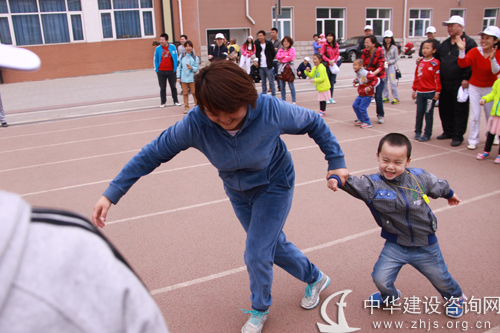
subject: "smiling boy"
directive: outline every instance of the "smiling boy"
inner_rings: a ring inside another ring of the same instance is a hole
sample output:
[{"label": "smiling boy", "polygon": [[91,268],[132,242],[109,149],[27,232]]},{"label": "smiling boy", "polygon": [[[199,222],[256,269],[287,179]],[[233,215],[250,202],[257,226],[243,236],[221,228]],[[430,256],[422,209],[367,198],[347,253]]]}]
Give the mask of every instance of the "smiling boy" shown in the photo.
[{"label": "smiling boy", "polygon": [[[351,175],[341,189],[358,199],[362,200],[369,208],[377,223],[382,229],[381,236],[387,240],[372,273],[373,280],[379,291],[371,295],[367,302],[376,308],[384,304],[394,304],[401,296],[400,291],[396,289],[394,283],[401,268],[406,264],[410,264],[423,274],[446,300],[446,315],[452,318],[462,317],[464,296],[460,287],[450,274],[442,256],[435,233],[437,229],[437,220],[428,205],[429,197],[436,199],[442,197],[447,199],[450,206],[458,205],[461,201],[451,189],[447,181],[439,179],[423,169],[409,168],[411,157],[411,143],[407,137],[398,133],[390,133],[382,138],[378,147],[377,157],[379,164],[379,172],[375,174],[365,175],[360,178]],[[336,192],[338,179],[332,175],[328,182],[328,187]]]}]

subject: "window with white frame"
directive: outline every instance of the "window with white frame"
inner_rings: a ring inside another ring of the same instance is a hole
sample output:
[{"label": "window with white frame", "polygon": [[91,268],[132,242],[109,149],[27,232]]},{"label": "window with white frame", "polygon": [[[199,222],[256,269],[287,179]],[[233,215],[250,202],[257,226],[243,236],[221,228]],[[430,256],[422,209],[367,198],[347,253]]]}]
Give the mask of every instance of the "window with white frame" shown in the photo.
[{"label": "window with white frame", "polygon": [[273,7],[272,10],[272,15],[273,21],[272,26],[277,28],[278,30],[278,39],[281,39],[280,40],[285,36],[289,36],[293,38],[292,33],[292,8],[290,7],[282,7],[281,14],[282,15],[278,15],[278,26],[276,26],[276,14],[275,7]]},{"label": "window with white frame", "polygon": [[316,8],[316,32],[317,34],[333,32],[337,38],[344,38],[344,28],[345,12],[343,8]]},{"label": "window with white frame", "polygon": [[155,36],[154,29],[153,0],[97,0],[101,19],[103,39],[114,39],[137,38],[151,36]]},{"label": "window with white frame", "polygon": [[496,26],[497,9],[485,9],[484,14],[482,31],[483,31],[489,26]]},{"label": "window with white frame", "polygon": [[82,21],[81,0],[0,0],[0,39],[2,44],[18,45],[16,46],[62,43],[66,43],[84,40]]},{"label": "window with white frame", "polygon": [[368,8],[370,9],[366,9],[366,25],[371,25],[373,28],[374,35],[382,36],[385,31],[390,29],[391,9],[372,9]]},{"label": "window with white frame", "polygon": [[410,9],[409,24],[409,32],[408,37],[420,37],[425,36],[426,29],[430,26],[430,22],[431,10],[429,9]]},{"label": "window with white frame", "polygon": [[450,9],[450,17],[453,16],[457,15],[462,17],[465,21],[465,9]]}]

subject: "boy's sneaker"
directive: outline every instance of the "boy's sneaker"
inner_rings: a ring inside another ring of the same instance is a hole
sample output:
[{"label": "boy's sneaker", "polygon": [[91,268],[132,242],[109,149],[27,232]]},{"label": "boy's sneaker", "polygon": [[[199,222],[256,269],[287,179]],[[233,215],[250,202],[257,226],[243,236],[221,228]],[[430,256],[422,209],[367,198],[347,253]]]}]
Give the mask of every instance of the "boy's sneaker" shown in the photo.
[{"label": "boy's sneaker", "polygon": [[161,104],[160,107],[160,108],[164,108],[166,105],[165,104]]},{"label": "boy's sneaker", "polygon": [[451,299],[447,300],[447,304],[446,302],[445,307],[446,308],[445,313],[448,317],[453,318],[460,318],[463,314],[463,304],[465,296],[463,295],[459,298],[451,297]]},{"label": "boy's sneaker", "polygon": [[360,128],[365,129],[363,128],[368,128],[372,127],[372,124],[366,123],[363,122],[360,126]]},{"label": "boy's sneaker", "polygon": [[0,124],[2,125],[0,126],[4,127],[8,127],[9,125],[5,122],[4,122]]},{"label": "boy's sneaker", "polygon": [[498,155],[496,159],[494,161],[495,164],[500,164],[500,155]]},{"label": "boy's sneaker", "polygon": [[371,103],[375,103],[376,102],[374,98],[372,98]]},{"label": "boy's sneaker", "polygon": [[482,152],[484,153],[479,153],[476,158],[479,160],[483,160],[487,158],[488,158],[490,153],[488,152]]},{"label": "boy's sneaker", "polygon": [[420,140],[421,136],[420,134],[415,134],[414,139],[416,140]]},{"label": "boy's sneaker", "polygon": [[266,321],[268,316],[269,310],[267,310],[264,312],[259,311],[255,310],[240,310],[242,311],[246,314],[250,314],[250,317],[244,325],[241,330],[242,333],[257,333],[261,332],[264,325]]},{"label": "boy's sneaker", "polygon": [[320,271],[320,279],[313,283],[308,284],[305,290],[304,295],[301,302],[301,306],[305,309],[313,309],[318,305],[321,291],[327,288],[330,283],[330,278],[326,275]]},{"label": "boy's sneaker", "polygon": [[356,119],[354,122],[355,127],[356,126],[359,126],[363,123],[361,121]]},{"label": "boy's sneaker", "polygon": [[430,140],[430,137],[425,135],[423,137],[422,135],[419,139],[420,142],[425,142]]},{"label": "boy's sneaker", "polygon": [[392,299],[388,298],[386,302],[383,301],[382,297],[380,292],[376,292],[371,295],[368,300],[368,303],[370,303],[372,307],[381,307],[391,304],[389,305],[394,305],[401,297],[401,293],[398,289],[397,292],[398,292],[398,296],[396,299]]},{"label": "boy's sneaker", "polygon": [[327,114],[323,111],[319,111],[320,118],[321,117],[323,117]]},{"label": "boy's sneaker", "polygon": [[470,150],[474,150],[478,147],[476,145],[471,143],[472,144],[470,144],[466,147]]},{"label": "boy's sneaker", "polygon": [[383,98],[383,103],[388,103],[389,101],[389,99],[387,98]]},{"label": "boy's sneaker", "polygon": [[178,102],[174,102],[174,106],[180,106],[183,105]]},{"label": "boy's sneaker", "polygon": [[391,101],[391,104],[398,104],[401,102],[397,99],[393,99],[395,100]]},{"label": "boy's sneaker", "polygon": [[378,116],[378,124],[384,124],[384,117],[380,116]]}]

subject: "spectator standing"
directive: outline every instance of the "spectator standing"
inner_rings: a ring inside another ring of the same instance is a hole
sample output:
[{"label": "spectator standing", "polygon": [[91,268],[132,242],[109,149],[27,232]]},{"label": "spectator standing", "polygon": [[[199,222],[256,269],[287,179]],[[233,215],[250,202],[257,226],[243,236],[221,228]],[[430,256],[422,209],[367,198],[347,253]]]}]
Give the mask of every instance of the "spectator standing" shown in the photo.
[{"label": "spectator standing", "polygon": [[457,35],[460,39],[465,40],[465,54],[477,46],[476,42],[463,32],[464,24],[464,19],[457,15],[452,17],[447,21],[443,22],[443,26],[447,26],[449,37],[441,45],[435,55],[441,63],[440,74],[442,88],[439,105],[439,112],[443,129],[443,133],[436,138],[439,140],[452,139],[451,146],[458,146],[462,144],[467,127],[469,112],[469,99],[462,103],[457,101],[457,97],[460,86],[464,89],[469,88],[469,80],[471,76],[471,71],[470,67],[462,68],[458,65],[459,49],[456,43]]},{"label": "spectator standing", "polygon": [[[286,65],[288,65],[296,77],[296,70],[294,64],[295,54],[295,50],[293,47],[294,41],[290,36],[286,36],[282,39],[281,43],[283,47],[279,49],[276,58],[280,64],[278,70],[278,74],[281,74]],[[296,105],[296,93],[294,85],[294,81],[289,81],[288,85],[290,89],[292,97],[292,103]],[[282,100],[286,101],[286,82],[280,80],[282,86],[281,90]]]},{"label": "spectator standing", "polygon": [[[364,45],[365,40],[363,37],[359,42],[357,49],[358,53],[358,54],[362,55],[363,51],[365,48],[365,43]],[[372,35],[373,35],[373,28],[371,25],[367,25],[364,27],[364,31],[365,37]]]},{"label": "spectator standing", "polygon": [[314,54],[319,53],[321,46],[319,43],[319,36],[318,34],[314,34],[313,37],[313,44]]},{"label": "spectator standing", "polygon": [[[278,29],[274,27],[271,30],[271,38],[269,39],[273,44],[276,55],[278,51],[281,47],[282,47],[281,42],[278,38]],[[277,76],[278,74],[278,69],[279,63],[278,61],[275,57],[273,60],[274,76],[277,82],[279,92],[280,90],[281,92],[281,85],[280,81]]]},{"label": "spectator standing", "polygon": [[8,127],[8,123],[6,121],[5,110],[4,112],[3,104],[1,98],[1,93],[0,96],[0,117],[1,127]]},{"label": "spectator standing", "polygon": [[382,80],[386,77],[384,52],[378,42],[376,37],[373,35],[365,37],[365,48],[363,51],[362,58],[364,62],[364,66],[367,70],[381,79],[379,84],[376,88],[375,92],[376,110],[379,125],[384,123],[384,113],[382,95],[384,88],[385,84],[385,80]]},{"label": "spectator standing", "polygon": [[274,79],[273,68],[273,60],[276,54],[273,42],[265,40],[265,34],[266,34],[264,30],[260,30],[257,34],[258,38],[258,43],[256,43],[256,56],[259,60],[259,68],[260,74],[262,81],[262,94],[267,94],[267,82],[269,79],[270,88],[272,96],[276,96],[276,92]]},{"label": "spectator standing", "polygon": [[[480,33],[481,37],[480,46],[474,48],[465,54],[466,42],[457,35],[455,42],[459,49],[458,65],[462,68],[470,67],[472,72],[469,85],[470,112],[469,121],[469,126],[468,149],[476,149],[479,142],[479,137],[481,113],[482,106],[480,104],[482,97],[490,93],[500,71],[492,69],[492,62],[490,58],[500,64],[500,51],[499,47],[500,29],[494,26],[490,26]],[[484,110],[486,121],[488,122],[492,106],[492,98],[488,103],[484,104]]]},{"label": "spectator standing", "polygon": [[168,34],[162,33],[159,39],[160,45],[156,48],[154,56],[154,63],[159,83],[160,89],[161,107],[165,107],[166,101],[167,100],[166,93],[167,79],[170,86],[172,98],[175,106],[179,106],[181,105],[178,101],[176,83],[176,72],[178,60],[177,51],[175,45],[168,43]]},{"label": "spectator standing", "polygon": [[216,36],[216,44],[210,46],[208,58],[210,62],[212,62],[216,60],[224,60],[227,58],[228,54],[228,49],[225,42],[225,38],[223,34],[221,33],[217,33]]},{"label": "spectator standing", "polygon": [[424,56],[422,52],[423,43],[429,41],[433,42],[435,44],[434,46],[436,50],[438,50],[441,44],[441,42],[435,38],[436,30],[437,29],[433,26],[429,26],[426,30],[426,32],[427,40],[421,43],[419,53],[419,57],[417,57],[417,64]]},{"label": "spectator standing", "polygon": [[253,37],[249,35],[246,41],[242,46],[241,49],[242,54],[240,62],[240,67],[245,69],[247,72],[247,74],[250,74],[250,67],[251,57],[255,54],[256,50],[255,45],[253,41]]},{"label": "spectator standing", "polygon": [[178,58],[180,59],[181,56],[186,54],[186,51],[184,47],[184,43],[188,40],[188,37],[185,35],[181,35],[180,38],[180,44],[177,49],[178,53]]},{"label": "spectator standing", "polygon": [[181,84],[183,92],[184,103],[185,109],[184,114],[187,114],[190,108],[189,105],[189,92],[193,94],[194,103],[196,106],[196,101],[194,81],[194,76],[197,71],[199,67],[199,61],[198,57],[194,54],[193,49],[193,45],[191,41],[186,41],[184,45],[186,53],[180,57],[178,66],[177,71],[177,81]]},{"label": "spectator standing", "polygon": [[312,68],[310,63],[310,59],[309,57],[305,57],[303,62],[298,66],[297,70],[297,74],[298,78],[306,79],[307,75],[306,77],[305,73],[304,73],[306,69],[311,70]]},{"label": "spectator standing", "polygon": [[250,75],[255,83],[259,83],[261,80],[260,72],[259,67],[259,60],[258,58],[254,58],[253,61],[253,63],[251,67],[249,75]]},{"label": "spectator standing", "polygon": [[399,52],[393,37],[393,33],[390,29],[384,32],[384,43],[383,48],[386,64],[386,76],[384,89],[383,94],[383,102],[389,102],[389,85],[393,98],[394,98],[391,102],[391,104],[400,104],[398,90],[396,84],[396,66],[399,56]]},{"label": "spectator standing", "polygon": [[320,51],[323,57],[323,61],[328,62],[327,71],[328,78],[330,82],[330,92],[331,98],[327,102],[327,104],[334,104],[337,102],[333,98],[334,85],[336,81],[337,74],[332,72],[330,67],[337,63],[339,56],[339,47],[336,41],[335,33],[329,32],[327,35],[325,43],[322,44]]}]

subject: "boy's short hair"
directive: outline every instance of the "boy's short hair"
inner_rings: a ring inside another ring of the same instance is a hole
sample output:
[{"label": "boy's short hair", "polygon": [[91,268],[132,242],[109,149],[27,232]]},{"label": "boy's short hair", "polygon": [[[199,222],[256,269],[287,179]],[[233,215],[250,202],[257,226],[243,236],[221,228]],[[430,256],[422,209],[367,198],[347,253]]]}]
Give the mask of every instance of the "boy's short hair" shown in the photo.
[{"label": "boy's short hair", "polygon": [[278,29],[275,27],[274,27],[270,30],[278,32]]},{"label": "boy's short hair", "polygon": [[437,50],[436,45],[436,43],[432,40],[427,40],[423,42],[422,41],[422,46],[427,43],[431,44],[433,49],[436,50]]},{"label": "boy's short hair", "polygon": [[390,145],[394,147],[399,147],[406,146],[407,148],[407,159],[410,159],[411,155],[412,147],[410,140],[404,135],[399,133],[390,133],[385,136],[380,140],[378,148],[378,155],[381,152],[383,144],[387,142]]},{"label": "boy's short hair", "polygon": [[160,36],[160,38],[163,37],[168,41],[169,39],[169,37],[167,33],[162,33]]},{"label": "boy's short hair", "polygon": [[230,41],[231,44],[236,44],[236,39],[235,38],[231,38]]},{"label": "boy's short hair", "polygon": [[262,33],[265,37],[266,36],[266,32],[263,30],[261,30],[257,32],[257,36],[258,35]]},{"label": "boy's short hair", "polygon": [[188,37],[185,35],[183,33],[180,37],[180,38],[184,37],[187,41]]},{"label": "boy's short hair", "polygon": [[357,58],[352,62],[360,64],[362,67],[364,64],[364,60],[361,58]]}]

